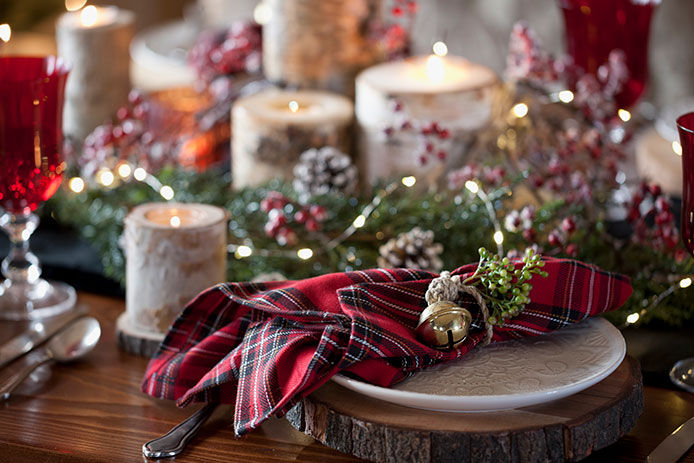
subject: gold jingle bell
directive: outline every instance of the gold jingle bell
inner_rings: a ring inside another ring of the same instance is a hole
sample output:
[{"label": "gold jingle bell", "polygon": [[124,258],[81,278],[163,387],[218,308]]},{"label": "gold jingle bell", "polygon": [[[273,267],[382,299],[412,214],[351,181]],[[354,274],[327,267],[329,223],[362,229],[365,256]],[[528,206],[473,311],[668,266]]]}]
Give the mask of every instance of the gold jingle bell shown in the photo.
[{"label": "gold jingle bell", "polygon": [[467,336],[471,325],[472,317],[469,311],[450,301],[439,301],[429,305],[420,315],[419,322],[415,332],[419,339],[430,346],[439,349],[451,349],[463,342]]}]

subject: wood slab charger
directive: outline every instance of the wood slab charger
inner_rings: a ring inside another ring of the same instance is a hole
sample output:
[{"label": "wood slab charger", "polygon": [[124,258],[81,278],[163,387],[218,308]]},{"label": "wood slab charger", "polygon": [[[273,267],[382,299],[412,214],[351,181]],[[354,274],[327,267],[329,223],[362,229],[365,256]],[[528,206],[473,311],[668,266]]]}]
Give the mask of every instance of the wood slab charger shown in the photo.
[{"label": "wood slab charger", "polygon": [[638,361],[627,356],[619,367],[603,381],[583,391],[563,399],[539,405],[512,410],[494,412],[448,413],[407,408],[364,396],[346,389],[331,381],[298,403],[287,415],[287,419],[294,427],[329,447],[357,457],[379,462],[546,462],[577,461],[616,441],[634,426],[643,409],[642,379]]}]

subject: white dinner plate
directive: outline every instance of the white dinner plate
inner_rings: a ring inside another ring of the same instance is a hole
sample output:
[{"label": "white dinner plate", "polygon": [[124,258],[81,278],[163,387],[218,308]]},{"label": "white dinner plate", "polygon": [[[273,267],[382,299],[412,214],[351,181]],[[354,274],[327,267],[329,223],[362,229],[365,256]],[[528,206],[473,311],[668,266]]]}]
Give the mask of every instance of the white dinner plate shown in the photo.
[{"label": "white dinner plate", "polygon": [[404,406],[430,410],[459,412],[470,411],[494,411],[525,407],[563,398],[581,391],[599,382],[611,374],[620,364],[625,357],[626,345],[620,331],[603,318],[593,318],[554,332],[535,337],[498,343],[475,349],[458,360],[424,370],[391,388],[380,387],[338,375],[332,379],[342,386],[367,396]]}]

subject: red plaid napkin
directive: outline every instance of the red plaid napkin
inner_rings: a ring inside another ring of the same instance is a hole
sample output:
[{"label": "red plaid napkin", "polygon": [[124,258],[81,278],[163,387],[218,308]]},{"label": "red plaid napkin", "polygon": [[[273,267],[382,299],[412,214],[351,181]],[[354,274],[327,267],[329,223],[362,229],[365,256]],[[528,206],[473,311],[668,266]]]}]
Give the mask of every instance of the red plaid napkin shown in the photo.
[{"label": "red plaid napkin", "polygon": [[[181,407],[195,400],[235,403],[235,431],[239,435],[249,432],[271,415],[282,416],[299,400],[342,371],[377,385],[389,386],[423,368],[460,357],[484,339],[484,329],[477,306],[472,302],[464,303],[473,314],[473,329],[464,344],[452,351],[439,351],[420,343],[414,334],[420,312],[426,307],[424,295],[431,280],[439,275],[425,271],[402,269],[378,269],[327,275],[300,281],[219,284],[193,299],[174,323],[156,355],[149,364],[141,389],[151,396],[177,400]],[[542,334],[619,307],[632,294],[629,279],[574,260],[546,259],[547,278],[533,276],[531,302],[520,315],[495,328],[492,342]],[[452,274],[469,275],[475,271],[476,264],[460,267]]]}]

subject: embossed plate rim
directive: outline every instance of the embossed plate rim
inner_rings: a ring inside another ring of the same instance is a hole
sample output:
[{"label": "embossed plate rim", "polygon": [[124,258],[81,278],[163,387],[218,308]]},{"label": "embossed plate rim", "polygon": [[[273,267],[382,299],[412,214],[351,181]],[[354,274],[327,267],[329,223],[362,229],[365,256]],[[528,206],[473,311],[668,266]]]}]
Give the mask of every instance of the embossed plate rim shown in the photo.
[{"label": "embossed plate rim", "polygon": [[[621,364],[626,354],[626,344],[621,332],[605,319],[593,317],[591,326],[585,328],[602,331],[610,342],[610,354],[615,359],[600,370],[575,382],[544,391],[488,395],[441,395],[399,390],[377,386],[360,381],[338,374],[332,378],[337,384],[369,397],[412,408],[448,412],[484,412],[499,411],[520,408],[540,404],[570,396],[594,385],[606,378]],[[561,330],[552,334],[555,336],[563,334]]]}]

